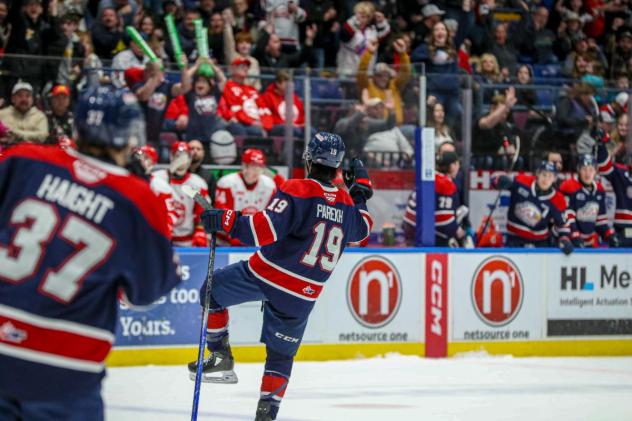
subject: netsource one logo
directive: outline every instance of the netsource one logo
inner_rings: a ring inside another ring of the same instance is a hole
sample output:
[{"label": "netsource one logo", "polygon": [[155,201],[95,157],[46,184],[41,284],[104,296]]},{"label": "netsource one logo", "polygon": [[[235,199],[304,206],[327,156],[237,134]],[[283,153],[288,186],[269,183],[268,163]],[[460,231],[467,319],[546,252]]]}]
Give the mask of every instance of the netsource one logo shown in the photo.
[{"label": "netsource one logo", "polygon": [[362,325],[369,328],[379,328],[389,323],[397,313],[401,302],[402,292],[402,285],[400,276],[392,263],[383,257],[371,256],[360,261],[353,270],[347,283],[347,300],[349,308],[354,318]]},{"label": "netsource one logo", "polygon": [[523,298],[524,288],[522,276],[512,261],[504,257],[495,256],[487,259],[480,264],[475,273],[472,283],[471,296],[475,310],[482,321],[491,326],[497,327],[506,325],[514,319],[520,310]]}]

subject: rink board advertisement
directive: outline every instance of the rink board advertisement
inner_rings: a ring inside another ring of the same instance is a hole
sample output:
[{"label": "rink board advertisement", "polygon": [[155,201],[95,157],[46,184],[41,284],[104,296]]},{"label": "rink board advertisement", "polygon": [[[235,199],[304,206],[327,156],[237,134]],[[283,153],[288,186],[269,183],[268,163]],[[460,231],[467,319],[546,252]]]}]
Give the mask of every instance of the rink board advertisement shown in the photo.
[{"label": "rink board advertisement", "polygon": [[544,295],[542,280],[541,254],[461,254],[455,253],[450,255],[451,339],[455,341],[512,341],[539,340],[543,338],[543,328],[542,299]]},{"label": "rink board advertisement", "polygon": [[632,335],[632,262],[629,254],[601,254],[573,255],[564,259],[557,259],[547,255],[548,314],[547,331],[549,337],[563,336],[602,335]]},{"label": "rink board advertisement", "polygon": [[[422,285],[424,266],[419,253],[399,253],[383,255],[351,252],[344,254],[327,284],[310,317],[303,343],[324,344],[349,343],[364,343],[423,342],[423,292]],[[189,250],[179,252],[184,282],[143,311],[127,308],[121,303],[115,347],[128,347],[192,346],[198,343],[200,323],[199,289],[206,277],[209,253]],[[252,302],[233,307],[230,311],[230,325],[231,343],[235,345],[255,345],[259,343],[262,323],[261,302]],[[216,253],[215,262],[216,269],[249,257],[253,252],[228,252],[221,250]]]}]

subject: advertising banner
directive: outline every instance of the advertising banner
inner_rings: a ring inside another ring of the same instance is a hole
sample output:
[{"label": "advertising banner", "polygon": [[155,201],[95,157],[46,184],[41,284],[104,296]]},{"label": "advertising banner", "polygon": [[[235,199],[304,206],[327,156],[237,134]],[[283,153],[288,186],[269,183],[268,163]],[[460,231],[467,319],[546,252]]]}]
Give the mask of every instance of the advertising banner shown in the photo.
[{"label": "advertising banner", "polygon": [[545,257],[547,262],[548,312],[547,333],[549,337],[562,336],[605,335],[632,335],[632,262],[629,254],[609,254],[575,254],[563,259],[549,255]]},{"label": "advertising banner", "polygon": [[448,253],[426,253],[425,290],[426,303],[425,320],[425,349],[427,357],[447,357],[448,333],[448,286],[449,278]]},{"label": "advertising banner", "polygon": [[535,254],[509,254],[501,255],[477,254],[451,254],[450,257],[451,339],[458,341],[500,341],[537,340],[543,337],[543,322],[542,299],[544,292],[542,284],[543,268],[539,264],[542,256]]},{"label": "advertising banner", "polygon": [[[424,298],[423,281],[424,265],[423,254],[413,253],[374,254],[369,253],[345,253],[339,262],[316,305],[308,326],[308,331],[320,335],[320,341],[326,343],[366,343],[389,342],[423,342],[423,310]],[[317,339],[311,336],[310,340]]]}]

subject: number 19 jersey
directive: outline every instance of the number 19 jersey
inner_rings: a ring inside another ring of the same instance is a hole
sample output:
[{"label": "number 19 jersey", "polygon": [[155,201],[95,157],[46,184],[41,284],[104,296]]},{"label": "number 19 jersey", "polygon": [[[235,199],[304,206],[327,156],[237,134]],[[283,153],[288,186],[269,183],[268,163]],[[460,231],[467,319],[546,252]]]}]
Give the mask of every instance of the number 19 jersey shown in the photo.
[{"label": "number 19 jersey", "polygon": [[355,204],[347,192],[336,187],[324,185],[313,179],[293,179],[286,182],[272,199],[267,208],[252,215],[239,217],[230,234],[245,244],[262,247],[249,259],[248,266],[253,275],[261,281],[266,295],[273,301],[287,304],[285,311],[292,312],[310,311],[348,243],[356,246],[370,234],[372,220],[364,203]]}]

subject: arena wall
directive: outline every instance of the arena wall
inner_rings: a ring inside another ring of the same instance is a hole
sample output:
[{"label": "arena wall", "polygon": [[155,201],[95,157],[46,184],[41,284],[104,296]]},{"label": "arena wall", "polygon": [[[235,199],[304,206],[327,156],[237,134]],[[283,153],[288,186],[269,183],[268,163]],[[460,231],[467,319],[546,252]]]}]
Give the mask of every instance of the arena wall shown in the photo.
[{"label": "arena wall", "polygon": [[[632,263],[630,251],[581,250],[568,257],[554,250],[496,250],[455,251],[443,249],[368,249],[348,249],[342,258],[314,309],[297,360],[345,359],[381,355],[392,352],[432,357],[443,357],[472,352],[521,356],[607,355],[632,355]],[[121,306],[115,347],[108,361],[109,366],[148,364],[181,364],[196,358],[200,323],[199,286],[206,275],[208,251],[199,249],[180,249],[184,278],[184,283],[148,308],[138,311]],[[264,361],[265,349],[259,342],[261,323],[261,302],[243,304],[231,310],[231,339],[238,361]],[[216,268],[248,258],[253,249],[220,249],[216,253]]]}]

